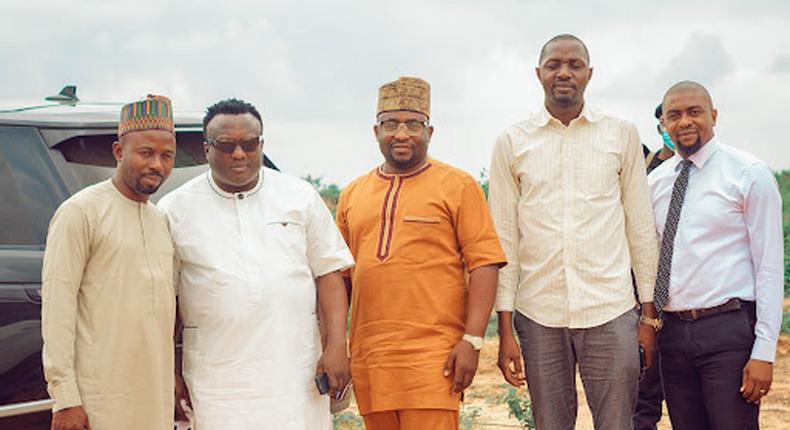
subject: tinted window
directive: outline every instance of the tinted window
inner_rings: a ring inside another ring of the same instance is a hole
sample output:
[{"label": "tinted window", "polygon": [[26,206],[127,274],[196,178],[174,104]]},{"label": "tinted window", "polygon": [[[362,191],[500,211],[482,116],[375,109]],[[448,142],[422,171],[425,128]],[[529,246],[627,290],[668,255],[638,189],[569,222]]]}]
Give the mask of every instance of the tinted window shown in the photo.
[{"label": "tinted window", "polygon": [[50,219],[60,202],[68,196],[66,189],[55,173],[55,169],[48,156],[47,151],[39,133],[34,128],[18,127],[0,127],[0,191],[2,195],[0,206],[0,245],[41,245],[45,242],[47,227]]},{"label": "tinted window", "polygon": [[[104,135],[95,135],[75,136],[57,144],[55,148],[62,153],[78,182],[80,189],[109,178],[114,174],[116,163],[112,153],[112,144],[118,139],[113,133]],[[150,197],[153,202],[157,202],[159,198],[207,169],[203,143],[202,131],[177,132],[177,147],[175,167],[159,191]]]},{"label": "tinted window", "polygon": [[[112,153],[112,145],[118,138],[114,135],[88,135],[72,137],[58,144],[56,148],[62,152],[66,160],[72,163],[95,166],[115,167],[116,163]],[[205,154],[203,148],[203,138],[201,132],[182,132],[177,134],[177,147],[175,168],[194,166],[206,163]]]}]

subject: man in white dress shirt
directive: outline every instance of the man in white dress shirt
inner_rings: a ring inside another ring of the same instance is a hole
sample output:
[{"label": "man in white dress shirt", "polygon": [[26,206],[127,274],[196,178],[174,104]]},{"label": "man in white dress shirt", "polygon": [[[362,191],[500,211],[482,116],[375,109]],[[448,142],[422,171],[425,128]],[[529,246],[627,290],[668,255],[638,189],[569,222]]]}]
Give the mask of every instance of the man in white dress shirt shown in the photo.
[{"label": "man in white dress shirt", "polygon": [[674,429],[758,429],[759,400],[770,391],[777,340],[781,322],[783,287],[783,249],[781,200],[774,174],[766,164],[751,155],[720,143],[714,134],[717,114],[707,90],[697,82],[683,81],[672,86],[664,96],[662,121],[677,149],[676,155],[657,168],[649,178],[658,233],[662,238],[655,294],[655,306],[662,309],[664,326],[659,333],[662,377],[671,421]]},{"label": "man in white dress shirt", "polygon": [[[329,397],[319,395],[313,377],[326,372],[332,394],[344,387],[350,376],[346,346],[347,297],[340,271],[353,266],[353,259],[324,202],[308,182],[262,167],[262,121],[257,109],[245,102],[231,98],[210,106],[204,119],[205,149],[210,169],[161,199],[160,206],[166,213],[180,263],[178,287],[178,306],[183,328],[183,375],[195,414],[195,430],[233,429],[238,430],[280,429],[309,430],[331,429]],[[326,345],[322,353],[316,315],[316,297],[327,329]]]},{"label": "man in white dress shirt", "polygon": [[[647,365],[652,364],[656,317],[652,304],[657,256],[657,246],[641,143],[634,125],[588,106],[583,93],[592,75],[587,47],[573,35],[558,35],[543,45],[536,73],[546,93],[540,111],[503,132],[497,140],[492,159],[489,200],[493,218],[509,263],[500,272],[496,306],[499,316],[500,343],[499,366],[506,380],[513,385],[523,384],[521,361],[522,353],[537,429],[571,429],[575,426],[577,407],[575,379],[577,363],[596,429],[630,429],[637,396],[637,382],[640,369],[639,344],[646,350]],[[634,270],[643,323],[639,325],[630,268]],[[513,338],[512,322],[518,333],[521,351]]]}]

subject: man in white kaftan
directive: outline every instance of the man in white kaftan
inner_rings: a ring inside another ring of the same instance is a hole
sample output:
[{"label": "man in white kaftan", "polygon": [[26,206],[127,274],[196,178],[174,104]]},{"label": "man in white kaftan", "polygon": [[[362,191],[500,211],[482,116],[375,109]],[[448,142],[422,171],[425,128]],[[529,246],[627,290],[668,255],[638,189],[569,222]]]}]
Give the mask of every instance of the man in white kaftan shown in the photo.
[{"label": "man in white kaftan", "polygon": [[[347,306],[339,272],[353,265],[353,260],[324,202],[312,186],[304,181],[260,166],[260,148],[253,145],[255,136],[244,136],[244,125],[258,117],[247,112],[237,113],[231,108],[252,106],[233,99],[208,108],[207,149],[212,170],[195,178],[163,198],[159,204],[167,215],[180,263],[178,289],[179,312],[183,326],[183,374],[195,414],[194,430],[239,429],[289,429],[310,430],[331,429],[329,397],[318,394],[314,380],[322,353],[316,312],[322,277],[337,274],[344,305],[342,312],[336,313],[344,318]],[[231,133],[233,126],[217,131],[211,127],[218,120],[239,120],[241,133]],[[233,187],[233,175],[243,173],[245,167],[253,176],[252,185]],[[347,372],[343,321],[342,352]],[[224,165],[219,157],[236,160]]]}]

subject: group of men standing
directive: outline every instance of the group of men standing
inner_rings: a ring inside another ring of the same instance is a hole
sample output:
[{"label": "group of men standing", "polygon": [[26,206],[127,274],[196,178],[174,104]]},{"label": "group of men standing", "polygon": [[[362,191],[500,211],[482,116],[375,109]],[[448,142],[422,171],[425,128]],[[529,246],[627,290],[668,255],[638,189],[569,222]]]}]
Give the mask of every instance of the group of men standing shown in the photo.
[{"label": "group of men standing", "polygon": [[[263,123],[255,106],[232,98],[209,107],[202,123],[209,169],[152,205],[148,200],[172,170],[176,148],[170,100],[153,96],[123,107],[114,153],[118,166],[112,179],[79,191],[59,208],[52,221],[45,255],[42,317],[45,371],[54,405],[53,429],[173,429],[173,410],[180,418],[191,405],[194,429],[330,429],[329,397],[339,398],[351,378],[359,410],[369,430],[457,429],[459,405],[476,372],[485,328],[494,304],[499,317],[499,368],[512,385],[528,384],[537,429],[573,429],[577,410],[575,379],[577,365],[597,429],[633,429],[639,392],[661,385],[675,429],[758,429],[759,401],[770,389],[783,297],[781,199],[771,169],[754,157],[719,143],[713,133],[717,113],[704,86],[684,80],[669,89],[662,100],[659,129],[676,154],[662,150],[646,162],[635,126],[589,106],[583,95],[592,74],[587,46],[573,35],[558,35],[543,45],[536,73],[546,95],[539,111],[499,135],[492,156],[489,202],[471,175],[430,157],[430,86],[420,78],[401,78],[380,87],[374,133],[385,162],[351,183],[340,195],[335,222],[317,192],[306,182],[261,166]],[[640,372],[660,367],[661,377],[639,387]],[[349,294],[351,303],[350,344],[345,344]],[[328,396],[319,393],[315,384],[325,383]]]}]

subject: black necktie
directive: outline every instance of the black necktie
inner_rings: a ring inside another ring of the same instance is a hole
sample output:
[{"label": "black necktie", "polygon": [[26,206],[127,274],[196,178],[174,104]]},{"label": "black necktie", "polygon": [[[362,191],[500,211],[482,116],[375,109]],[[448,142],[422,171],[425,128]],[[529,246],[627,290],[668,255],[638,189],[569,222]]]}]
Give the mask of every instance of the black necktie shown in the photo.
[{"label": "black necktie", "polygon": [[661,242],[657,275],[656,283],[654,291],[654,305],[659,312],[661,311],[668,301],[668,291],[673,252],[675,238],[688,183],[689,173],[689,169],[691,165],[691,161],[684,159],[681,163],[682,169],[675,181],[674,184]]}]

